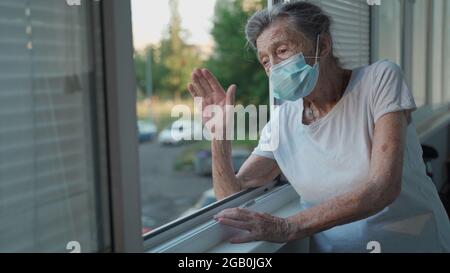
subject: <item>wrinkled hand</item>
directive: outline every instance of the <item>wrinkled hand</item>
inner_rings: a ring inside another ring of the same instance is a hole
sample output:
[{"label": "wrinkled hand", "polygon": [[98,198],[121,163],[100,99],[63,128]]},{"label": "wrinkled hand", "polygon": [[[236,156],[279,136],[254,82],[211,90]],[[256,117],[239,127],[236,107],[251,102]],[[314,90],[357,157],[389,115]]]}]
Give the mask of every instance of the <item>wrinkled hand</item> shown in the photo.
[{"label": "wrinkled hand", "polygon": [[[194,98],[198,97],[202,98],[202,120],[205,125],[212,117],[212,113],[206,110],[208,106],[216,106],[222,109],[222,113],[224,113],[224,119],[220,130],[225,133],[226,125],[231,121],[229,120],[233,117],[231,112],[226,110],[226,106],[234,106],[235,100],[236,85],[231,85],[226,92],[213,74],[206,69],[195,69],[192,73],[192,82],[188,84],[188,90]],[[211,134],[215,132],[215,128],[210,128],[207,126]]]},{"label": "wrinkled hand", "polygon": [[234,237],[229,241],[236,244],[257,241],[267,241],[277,243],[283,243],[288,241],[293,231],[292,224],[286,219],[278,217],[265,213],[260,213],[240,208],[233,208],[229,209],[226,209],[213,217],[221,224],[248,231],[244,234],[241,234]]}]

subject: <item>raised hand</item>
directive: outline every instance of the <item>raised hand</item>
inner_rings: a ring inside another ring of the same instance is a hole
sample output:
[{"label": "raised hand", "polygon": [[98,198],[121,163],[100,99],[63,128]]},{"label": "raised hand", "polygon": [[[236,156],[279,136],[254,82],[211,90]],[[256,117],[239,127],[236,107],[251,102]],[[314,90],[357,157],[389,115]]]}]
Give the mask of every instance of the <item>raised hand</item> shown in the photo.
[{"label": "raised hand", "polygon": [[[221,125],[220,132],[225,133],[228,121],[230,119],[230,115],[229,111],[226,111],[226,106],[234,106],[235,100],[236,85],[231,85],[226,92],[212,73],[206,69],[194,69],[192,76],[192,82],[188,84],[188,89],[193,98],[198,97],[202,98],[202,120],[205,125],[213,117],[209,111],[204,111],[210,106],[214,106],[219,107],[222,111],[224,119]],[[207,126],[211,134],[214,135],[218,128]]]}]

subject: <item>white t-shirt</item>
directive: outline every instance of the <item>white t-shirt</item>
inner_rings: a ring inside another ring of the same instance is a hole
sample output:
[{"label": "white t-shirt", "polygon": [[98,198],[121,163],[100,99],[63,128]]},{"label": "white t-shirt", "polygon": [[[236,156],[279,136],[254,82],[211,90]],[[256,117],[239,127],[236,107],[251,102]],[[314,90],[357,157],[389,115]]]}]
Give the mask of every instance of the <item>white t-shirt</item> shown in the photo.
[{"label": "white t-shirt", "polygon": [[[273,159],[277,162],[282,172],[301,197],[303,206],[307,208],[354,189],[357,185],[368,181],[375,122],[386,113],[406,110],[411,111],[417,109],[414,100],[403,79],[401,69],[394,63],[384,60],[371,65],[353,70],[351,78],[342,98],[327,115],[309,125],[302,124],[303,100],[288,102],[277,108],[268,124],[263,129],[258,147],[254,150],[253,154]],[[422,157],[422,150],[413,124],[409,121],[406,137],[401,194],[393,203],[377,214],[366,219],[339,226],[317,234],[311,238],[311,252],[369,252],[366,245],[372,240],[380,243],[382,252],[450,252],[450,224],[433,182],[426,174]],[[266,148],[270,142],[275,143],[278,136],[278,146],[271,151]],[[274,134],[277,126],[279,134]]]}]

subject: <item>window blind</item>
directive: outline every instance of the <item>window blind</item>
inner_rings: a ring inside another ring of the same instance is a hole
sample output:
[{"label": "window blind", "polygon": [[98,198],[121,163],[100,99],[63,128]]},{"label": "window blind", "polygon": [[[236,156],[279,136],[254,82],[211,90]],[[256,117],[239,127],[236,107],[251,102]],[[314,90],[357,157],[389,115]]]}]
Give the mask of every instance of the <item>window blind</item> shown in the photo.
[{"label": "window blind", "polygon": [[340,63],[346,68],[351,69],[363,65],[369,64],[370,52],[370,6],[368,5],[366,0],[309,0],[309,2],[317,4],[332,18],[332,29],[331,29],[333,38],[335,55],[340,59]]},{"label": "window blind", "polygon": [[93,163],[90,98],[91,93],[88,74],[93,68],[88,58],[89,42],[88,9],[83,6],[70,8],[64,1],[44,0],[0,0],[0,252],[68,252],[65,245],[70,241],[76,240],[82,245],[82,251],[95,251],[96,229]]}]

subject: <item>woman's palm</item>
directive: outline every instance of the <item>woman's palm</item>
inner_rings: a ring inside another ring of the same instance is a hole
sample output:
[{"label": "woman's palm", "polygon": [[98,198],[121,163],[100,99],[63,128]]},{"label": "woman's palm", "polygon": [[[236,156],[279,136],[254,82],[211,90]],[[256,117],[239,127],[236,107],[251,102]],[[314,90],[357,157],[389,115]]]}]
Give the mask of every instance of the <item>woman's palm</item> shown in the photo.
[{"label": "woman's palm", "polygon": [[[197,69],[192,74],[192,82],[188,86],[189,91],[193,97],[200,97],[202,100],[202,119],[203,123],[208,125],[208,123],[213,117],[211,112],[216,110],[222,111],[223,117],[223,121],[221,125],[222,129],[225,133],[227,117],[231,114],[226,111],[226,106],[234,106],[236,86],[235,85],[231,85],[226,92],[211,72],[205,69],[201,70]],[[211,133],[214,133],[216,128],[208,126]]]}]

